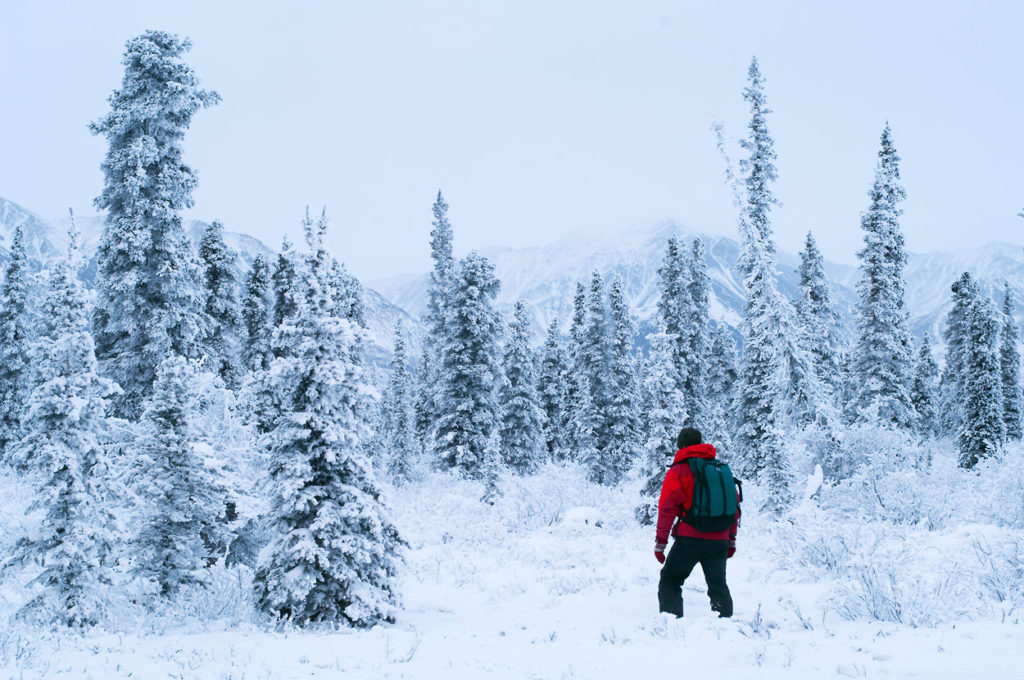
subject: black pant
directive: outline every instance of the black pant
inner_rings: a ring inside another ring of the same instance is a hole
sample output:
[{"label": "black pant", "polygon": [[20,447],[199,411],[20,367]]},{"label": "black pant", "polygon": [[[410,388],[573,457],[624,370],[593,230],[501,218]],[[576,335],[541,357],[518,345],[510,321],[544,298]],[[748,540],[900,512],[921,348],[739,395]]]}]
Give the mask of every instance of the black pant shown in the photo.
[{"label": "black pant", "polygon": [[721,617],[731,617],[733,612],[733,603],[726,581],[726,566],[729,543],[727,540],[714,540],[685,537],[677,537],[661,570],[658,592],[660,611],[674,614],[678,617],[683,617],[682,585],[696,564],[700,562],[706,581],[712,610],[718,612]]}]

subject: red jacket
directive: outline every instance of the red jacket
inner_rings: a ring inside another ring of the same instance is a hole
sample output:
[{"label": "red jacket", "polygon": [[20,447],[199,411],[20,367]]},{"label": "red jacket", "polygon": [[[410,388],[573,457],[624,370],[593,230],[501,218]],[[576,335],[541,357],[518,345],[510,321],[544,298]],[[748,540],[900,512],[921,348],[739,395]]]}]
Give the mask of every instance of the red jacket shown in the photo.
[{"label": "red jacket", "polygon": [[736,520],[730,529],[717,532],[702,533],[683,521],[676,521],[692,504],[694,481],[690,466],[686,464],[676,465],[687,458],[696,457],[707,459],[715,459],[716,451],[712,445],[704,443],[691,446],[678,450],[675,456],[672,467],[667,471],[662,487],[658,507],[656,546],[665,549],[670,531],[674,528],[671,535],[716,540],[734,540],[737,534],[740,511],[737,506]]}]

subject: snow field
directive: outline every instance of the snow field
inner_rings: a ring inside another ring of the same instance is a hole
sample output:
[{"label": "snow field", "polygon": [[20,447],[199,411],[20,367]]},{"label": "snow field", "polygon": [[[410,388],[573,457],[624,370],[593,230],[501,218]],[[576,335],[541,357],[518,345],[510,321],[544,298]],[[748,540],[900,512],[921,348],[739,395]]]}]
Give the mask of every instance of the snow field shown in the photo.
[{"label": "snow field", "polygon": [[707,671],[744,678],[1020,678],[1021,673],[1024,537],[1019,529],[977,524],[935,529],[822,512],[812,500],[778,524],[759,517],[754,502],[759,490],[749,489],[737,555],[729,562],[729,579],[737,609],[733,620],[719,620],[710,612],[699,567],[684,586],[686,617],[680,620],[657,614],[658,565],[653,556],[653,527],[637,527],[633,515],[639,481],[613,489],[592,485],[579,467],[547,465],[533,478],[501,477],[503,495],[492,507],[479,501],[484,485],[437,472],[391,494],[396,520],[410,546],[400,586],[405,606],[396,624],[367,630],[301,630],[275,627],[252,614],[248,569],[214,569],[210,588],[192,591],[153,615],[126,611],[116,624],[84,636],[39,631],[18,623],[0,632],[0,678],[353,678],[655,678],[674,666],[690,675]]}]

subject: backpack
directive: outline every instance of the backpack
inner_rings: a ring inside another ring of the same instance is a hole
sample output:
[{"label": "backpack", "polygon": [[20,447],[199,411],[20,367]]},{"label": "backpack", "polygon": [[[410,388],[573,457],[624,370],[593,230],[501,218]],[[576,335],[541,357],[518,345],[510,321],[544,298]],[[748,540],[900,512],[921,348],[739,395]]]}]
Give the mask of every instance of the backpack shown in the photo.
[{"label": "backpack", "polygon": [[742,500],[742,485],[740,480],[735,478],[727,463],[719,460],[690,457],[677,464],[687,463],[693,475],[693,495],[690,508],[681,519],[698,531],[704,533],[723,531],[731,528],[736,519],[737,506]]}]

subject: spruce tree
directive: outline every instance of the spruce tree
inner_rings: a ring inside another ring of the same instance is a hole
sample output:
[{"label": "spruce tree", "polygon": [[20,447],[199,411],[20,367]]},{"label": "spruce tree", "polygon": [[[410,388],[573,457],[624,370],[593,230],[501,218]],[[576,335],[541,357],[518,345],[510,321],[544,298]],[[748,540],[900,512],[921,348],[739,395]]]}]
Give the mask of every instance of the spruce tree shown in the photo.
[{"label": "spruce tree", "polygon": [[142,418],[141,435],[135,445],[134,465],[136,470],[137,492],[146,502],[145,519],[138,535],[140,571],[157,583],[162,596],[174,595],[182,586],[206,582],[205,567],[212,556],[212,545],[224,545],[225,499],[227,493],[220,480],[204,461],[201,433],[194,420],[197,409],[197,371],[194,365],[182,357],[172,355],[159,364],[153,390]]},{"label": "spruce tree", "polygon": [[543,416],[543,436],[549,460],[564,458],[566,453],[566,440],[564,428],[566,420],[568,389],[567,385],[569,369],[560,337],[558,319],[553,319],[548,329],[546,339],[542,349],[539,378],[537,391]]},{"label": "spruce tree", "polygon": [[911,391],[911,397],[916,417],[915,426],[919,435],[923,437],[934,437],[937,433],[937,408],[938,392],[937,387],[938,367],[933,356],[929,339],[926,334],[920,348]]},{"label": "spruce tree", "polygon": [[28,266],[22,228],[19,224],[15,231],[10,250],[10,259],[5,269],[3,282],[0,288],[0,460],[7,459],[7,448],[21,438],[21,423],[26,399],[31,386],[30,345],[32,340],[28,301],[30,293],[31,275]]},{"label": "spruce tree", "polygon": [[[296,290],[297,280],[296,255],[290,241],[284,236],[272,277],[272,283],[274,303],[273,328],[277,328],[287,319],[293,316],[297,310]],[[285,348],[278,348],[275,352],[281,351],[285,351]]]},{"label": "spruce tree", "polygon": [[12,457],[43,472],[33,508],[45,511],[40,531],[16,544],[7,564],[43,566],[32,579],[32,594],[19,613],[45,624],[55,621],[64,626],[81,627],[98,623],[108,609],[114,561],[115,520],[107,503],[108,464],[99,440],[106,431],[106,402],[118,389],[111,381],[99,377],[86,311],[85,295],[77,276],[76,236],[72,220],[71,243],[68,259],[57,264],[51,272],[47,296],[43,306],[43,328],[35,348],[37,379],[25,412],[24,437],[11,446]]},{"label": "spruce tree", "polygon": [[268,439],[271,453],[270,472],[273,488],[269,521],[275,537],[261,553],[255,576],[256,599],[261,610],[301,625],[316,622],[336,622],[365,627],[392,620],[397,601],[392,583],[398,567],[401,542],[385,508],[364,450],[368,438],[365,423],[358,418],[366,378],[362,360],[354,356],[362,346],[363,329],[352,320],[339,317],[332,295],[331,259],[322,245],[327,220],[322,219],[314,226],[308,215],[303,225],[311,252],[298,273],[295,314],[275,331],[274,346],[289,348],[275,359],[270,370],[281,406]]},{"label": "spruce tree", "polygon": [[765,81],[760,71],[756,57],[753,57],[748,72],[748,85],[743,92],[743,97],[750,107],[750,119],[748,125],[749,135],[739,143],[748,155],[740,160],[740,167],[746,198],[742,219],[751,227],[768,256],[774,262],[775,249],[770,220],[770,208],[778,203],[770,188],[772,183],[778,179],[775,164],[777,155],[774,149],[774,141],[767,127],[767,117],[772,111],[768,109],[764,88]]},{"label": "spruce tree", "polygon": [[[582,350],[586,326],[586,289],[582,282],[577,282],[573,300],[573,311],[570,323],[567,353],[567,362],[571,376],[566,383],[566,396],[562,427],[568,452],[575,458],[578,451],[573,440],[576,429],[575,420],[581,406],[581,396],[577,390],[587,382],[582,374],[583,368]],[[579,375],[584,379],[577,379]]]},{"label": "spruce tree", "polygon": [[965,321],[966,333],[961,351],[962,387],[962,408],[963,420],[957,433],[960,452],[960,465],[970,469],[982,459],[995,453],[1004,441],[1003,400],[998,342],[1000,324],[995,307],[976,285],[972,285],[970,299]]},{"label": "spruce tree", "polygon": [[203,267],[206,325],[206,330],[203,342],[207,369],[221,377],[230,389],[236,388],[241,378],[242,336],[243,320],[238,296],[239,284],[236,278],[235,267],[237,256],[224,242],[222,224],[215,219],[205,230],[200,242],[199,253]]},{"label": "spruce tree", "polygon": [[702,238],[693,239],[691,255],[687,262],[687,283],[689,295],[688,315],[684,320],[684,329],[687,334],[687,368],[683,391],[687,395],[691,421],[695,423],[703,423],[707,415],[708,407],[708,362],[710,323],[710,293],[705,246]]},{"label": "spruce tree", "polygon": [[968,272],[964,272],[951,286],[952,298],[952,307],[946,318],[946,323],[943,329],[943,338],[946,344],[945,364],[942,373],[940,384],[940,410],[939,419],[942,429],[952,432],[957,430],[964,417],[962,410],[964,399],[964,382],[963,353],[968,333],[967,326],[968,313],[974,293],[974,280]]},{"label": "spruce tree", "polygon": [[412,389],[412,381],[407,365],[406,345],[401,322],[395,324],[394,347],[390,365],[391,373],[382,399],[380,424],[382,431],[380,439],[388,473],[398,484],[411,481],[413,469],[416,465],[419,451],[416,442],[413,416]]},{"label": "spruce tree", "polygon": [[636,457],[640,442],[642,425],[640,421],[641,405],[633,347],[634,327],[624,293],[621,277],[615,277],[609,295],[610,331],[608,377],[609,398],[606,416],[608,440],[605,456],[606,466],[605,483],[615,483],[622,479]]},{"label": "spruce tree", "polygon": [[105,226],[98,250],[98,299],[93,318],[97,357],[104,372],[118,382],[124,393],[114,402],[118,416],[137,417],[151,391],[157,365],[170,354],[197,358],[203,333],[200,273],[180,213],[193,205],[192,193],[197,184],[196,173],[182,161],[183,139],[195,112],[220,100],[215,92],[200,89],[195,74],[182,57],[190,48],[190,42],[161,31],[149,31],[128,41],[123,61],[125,69],[121,87],[109,97],[110,113],[90,126],[93,133],[105,136],[110,146],[102,166],[106,180],[95,206],[106,211]]},{"label": "spruce tree", "polygon": [[271,349],[273,302],[270,265],[263,255],[257,255],[253,260],[245,282],[245,295],[242,307],[242,313],[246,334],[246,339],[243,356],[246,369],[255,372],[267,369],[273,357]]},{"label": "spruce tree", "polygon": [[543,436],[544,414],[536,387],[537,381],[533,355],[529,347],[529,321],[524,303],[520,301],[514,305],[513,318],[509,328],[504,356],[504,378],[500,392],[502,415],[500,434],[502,460],[508,467],[521,474],[534,472],[540,462],[545,443]]},{"label": "spruce tree", "polygon": [[721,456],[731,451],[731,440],[732,424],[730,419],[737,380],[737,353],[734,340],[727,327],[722,324],[716,324],[712,334],[708,371],[708,407],[707,416],[703,423],[703,427],[716,442]]},{"label": "spruce tree", "polygon": [[1020,357],[1018,347],[1018,331],[1014,313],[1014,302],[1009,283],[1005,282],[1002,328],[1000,342],[1001,381],[1003,401],[1003,416],[1006,438],[1011,441],[1019,441],[1022,435],[1022,401],[1020,378]]},{"label": "spruce tree", "polygon": [[904,302],[904,270],[907,258],[899,222],[902,211],[899,205],[906,195],[900,183],[899,158],[892,142],[890,129],[887,124],[883,131],[873,187],[869,193],[870,207],[861,217],[861,226],[865,233],[865,246],[858,254],[862,276],[859,283],[858,326],[859,336],[854,352],[853,374],[857,382],[852,411],[854,418],[862,421],[876,417],[880,424],[901,428],[911,427],[915,418],[910,398],[911,351],[907,315]]},{"label": "spruce tree", "polygon": [[420,405],[425,419],[434,424],[442,414],[440,387],[443,383],[440,373],[445,363],[446,336],[445,325],[457,281],[457,265],[453,253],[453,230],[447,216],[448,206],[440,190],[432,207],[433,218],[430,239],[431,258],[433,265],[427,291],[427,311],[424,323],[428,340],[424,346],[426,350],[421,384],[424,388]]},{"label": "spruce tree", "polygon": [[644,438],[640,448],[640,478],[646,480],[641,490],[642,502],[636,509],[636,518],[643,524],[650,524],[656,521],[658,496],[667,468],[671,463],[675,452],[676,436],[683,424],[689,419],[685,409],[685,398],[673,379],[675,368],[674,358],[676,345],[675,338],[663,332],[649,335],[650,351],[648,366],[643,385],[645,423],[644,428]]},{"label": "spruce tree", "polygon": [[741,251],[738,266],[743,278],[746,295],[742,328],[744,341],[738,374],[735,435],[738,447],[743,453],[742,474],[763,482],[767,488],[766,509],[778,514],[783,506],[787,487],[783,425],[783,396],[780,383],[786,372],[786,358],[779,346],[785,338],[784,303],[775,283],[775,253],[770,220],[770,208],[777,203],[769,184],[776,179],[774,144],[766,125],[767,110],[762,77],[755,57],[748,72],[749,84],[743,94],[751,109],[748,137],[741,144],[750,155],[741,162],[746,192],[746,203],[740,219]]},{"label": "spruce tree", "polygon": [[662,264],[658,271],[660,282],[660,292],[658,305],[662,324],[665,333],[675,338],[676,345],[673,361],[676,367],[676,378],[678,387],[685,392],[688,381],[688,330],[683,326],[688,322],[690,293],[687,277],[686,263],[677,238],[671,237],[668,241]]},{"label": "spruce tree", "polygon": [[587,456],[579,460],[587,467],[592,481],[608,485],[617,481],[616,468],[608,458],[610,433],[608,428],[611,403],[611,387],[609,379],[609,367],[610,363],[608,321],[602,278],[596,270],[592,276],[586,311],[586,321],[576,369],[583,378],[582,385],[589,391],[589,399],[585,401],[581,398],[574,417],[579,423],[575,429],[582,431],[589,429],[594,443],[588,449]]},{"label": "spruce tree", "polygon": [[832,304],[830,291],[824,271],[824,261],[812,233],[808,232],[805,242],[805,248],[801,251],[798,272],[800,280],[798,296],[794,303],[799,336],[799,340],[810,355],[816,375],[827,391],[829,397],[834,397],[839,387],[838,382],[841,378],[840,361],[842,353],[842,341],[839,335],[839,316]]},{"label": "spruce tree", "polygon": [[495,465],[500,452],[493,448],[500,423],[500,410],[497,399],[500,372],[499,339],[501,332],[499,317],[493,305],[501,283],[494,276],[493,264],[474,252],[461,261],[445,318],[440,398],[441,416],[436,423],[434,448],[443,466],[460,471],[471,478],[485,478],[491,466]]}]

